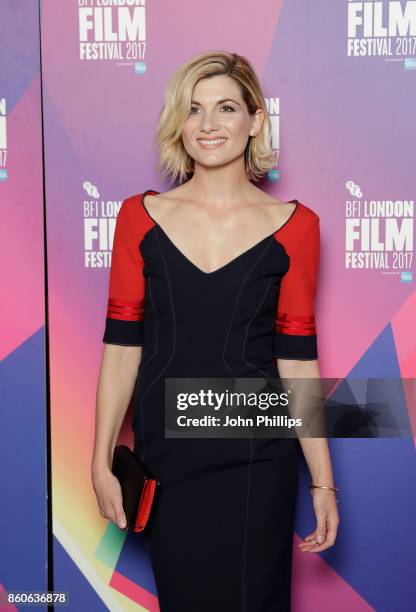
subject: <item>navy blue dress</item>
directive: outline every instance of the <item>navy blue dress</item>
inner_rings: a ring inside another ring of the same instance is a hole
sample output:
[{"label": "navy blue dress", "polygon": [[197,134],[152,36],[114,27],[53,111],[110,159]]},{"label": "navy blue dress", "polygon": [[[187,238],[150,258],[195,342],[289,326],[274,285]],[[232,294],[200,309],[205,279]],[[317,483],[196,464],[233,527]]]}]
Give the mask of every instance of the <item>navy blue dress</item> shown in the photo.
[{"label": "navy blue dress", "polygon": [[201,270],[184,255],[146,209],[144,195],[158,191],[149,190],[123,200],[115,227],[109,285],[108,307],[103,343],[142,347],[142,357],[133,396],[134,451],[160,482],[145,535],[148,543],[161,612],[285,612],[290,610],[292,547],[298,480],[299,441],[294,438],[206,438],[202,439],[164,438],[164,378],[190,378],[279,377],[276,359],[317,359],[317,350],[314,305],[319,257],[319,215],[298,200],[289,219],[265,238],[217,270],[208,273]]}]

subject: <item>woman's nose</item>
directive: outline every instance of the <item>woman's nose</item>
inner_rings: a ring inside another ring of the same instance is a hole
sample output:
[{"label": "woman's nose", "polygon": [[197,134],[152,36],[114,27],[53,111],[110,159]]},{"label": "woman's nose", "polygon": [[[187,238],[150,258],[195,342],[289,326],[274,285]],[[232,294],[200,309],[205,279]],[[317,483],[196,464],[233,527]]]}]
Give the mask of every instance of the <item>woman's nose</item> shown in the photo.
[{"label": "woman's nose", "polygon": [[213,114],[213,113],[206,112],[201,115],[201,122],[200,126],[201,130],[206,131],[215,130],[218,126],[217,122]]}]

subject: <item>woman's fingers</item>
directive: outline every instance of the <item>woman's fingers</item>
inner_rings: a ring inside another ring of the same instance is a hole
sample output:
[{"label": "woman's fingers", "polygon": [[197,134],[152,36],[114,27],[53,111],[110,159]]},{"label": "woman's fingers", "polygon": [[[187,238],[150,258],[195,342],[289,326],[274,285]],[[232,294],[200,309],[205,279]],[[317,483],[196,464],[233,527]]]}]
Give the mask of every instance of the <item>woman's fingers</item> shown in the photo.
[{"label": "woman's fingers", "polygon": [[121,530],[127,527],[126,516],[122,504],[122,499],[120,495],[112,499],[113,513],[113,521]]},{"label": "woman's fingers", "polygon": [[111,497],[111,501],[113,508],[113,516],[112,521],[121,529],[126,528],[127,524],[126,517],[123,506],[123,501],[121,487],[118,481],[119,480],[115,480],[116,489]]},{"label": "woman's fingers", "polygon": [[317,526],[315,532],[315,540],[318,545],[323,544],[326,538],[327,533],[326,516],[326,515],[322,513],[318,513],[320,514],[317,514]]},{"label": "woman's fingers", "polygon": [[314,535],[312,539],[306,543],[302,543],[300,544],[300,548],[302,552],[318,552],[324,550],[330,546],[327,542],[326,540],[321,544],[316,544],[315,537]]},{"label": "woman's fingers", "polygon": [[302,552],[319,552],[324,550],[334,545],[336,538],[337,533],[338,521],[326,520],[326,529],[325,538],[323,542],[319,544],[317,542],[317,536],[322,534],[322,527],[317,527],[316,531],[313,532],[305,537],[303,541],[299,543],[299,547]]},{"label": "woman's fingers", "polygon": [[126,516],[124,511],[121,487],[119,481],[110,471],[97,475],[93,476],[93,485],[97,499],[101,516],[110,520],[114,523],[121,529],[127,528],[127,523]]},{"label": "woman's fingers", "polygon": [[303,541],[299,543],[299,547],[302,551],[303,552],[308,550],[311,546],[315,544],[315,532],[314,532],[304,537]]},{"label": "woman's fingers", "polygon": [[299,546],[303,546],[308,545],[313,542],[315,542],[315,532],[312,533],[305,537],[301,543],[299,543]]},{"label": "woman's fingers", "polygon": [[326,544],[327,542],[329,546],[331,546],[335,543],[337,532],[338,525],[338,521],[328,520],[327,523],[327,529]]}]

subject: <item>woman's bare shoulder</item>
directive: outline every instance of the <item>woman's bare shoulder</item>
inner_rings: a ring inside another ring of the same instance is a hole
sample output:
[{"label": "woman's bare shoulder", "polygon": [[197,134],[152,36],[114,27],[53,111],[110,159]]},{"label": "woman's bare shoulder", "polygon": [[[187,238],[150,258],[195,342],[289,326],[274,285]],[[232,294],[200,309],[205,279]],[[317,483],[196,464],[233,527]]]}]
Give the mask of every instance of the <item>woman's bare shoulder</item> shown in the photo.
[{"label": "woman's bare shoulder", "polygon": [[171,211],[180,201],[180,189],[179,187],[163,192],[153,193],[146,193],[144,202],[146,209],[154,219],[160,220],[167,212]]},{"label": "woman's bare shoulder", "polygon": [[302,210],[302,214],[307,217],[313,219],[319,218],[318,214],[313,208],[301,201],[295,198],[286,202],[280,200],[275,198],[268,197],[268,201],[265,203],[272,207],[278,208],[282,211],[286,210],[290,212],[291,211],[298,207],[298,209]]},{"label": "woman's bare shoulder", "polygon": [[146,194],[146,202],[153,202],[157,207],[157,203],[163,204],[164,203],[174,202],[180,200],[181,196],[183,197],[182,190],[180,187],[179,187],[163,192],[159,192],[155,194],[150,193]]}]

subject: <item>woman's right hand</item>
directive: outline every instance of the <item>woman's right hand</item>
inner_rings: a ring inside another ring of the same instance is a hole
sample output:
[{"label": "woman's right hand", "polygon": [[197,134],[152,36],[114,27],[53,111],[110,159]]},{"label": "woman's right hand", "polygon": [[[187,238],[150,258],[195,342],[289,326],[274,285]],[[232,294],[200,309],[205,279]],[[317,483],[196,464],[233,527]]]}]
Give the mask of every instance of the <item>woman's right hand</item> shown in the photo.
[{"label": "woman's right hand", "polygon": [[91,474],[93,487],[96,495],[101,515],[115,523],[121,529],[126,529],[127,525],[126,516],[123,508],[121,487],[119,481],[109,468],[104,468],[99,470],[93,469]]}]

